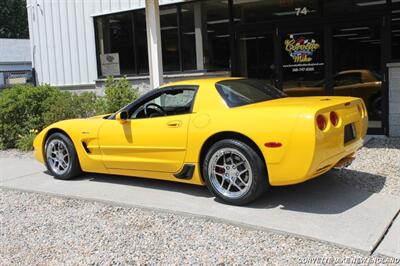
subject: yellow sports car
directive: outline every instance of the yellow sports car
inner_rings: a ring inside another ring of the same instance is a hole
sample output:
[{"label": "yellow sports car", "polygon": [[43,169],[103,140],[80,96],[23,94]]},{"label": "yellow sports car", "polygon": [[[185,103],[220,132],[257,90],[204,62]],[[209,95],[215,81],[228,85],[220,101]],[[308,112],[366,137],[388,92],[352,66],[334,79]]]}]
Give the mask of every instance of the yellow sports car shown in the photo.
[{"label": "yellow sports car", "polygon": [[288,97],[276,88],[256,80],[237,78],[215,78],[175,82],[154,90],[142,96],[116,113],[85,119],[66,120],[51,125],[38,134],[34,142],[35,157],[45,164],[51,174],[60,179],[70,179],[84,172],[114,174],[167,180],[207,186],[215,196],[230,204],[242,205],[257,199],[268,187],[300,183],[325,173],[335,166],[349,161],[357,149],[361,148],[367,128],[367,111],[362,99],[350,97]]}]

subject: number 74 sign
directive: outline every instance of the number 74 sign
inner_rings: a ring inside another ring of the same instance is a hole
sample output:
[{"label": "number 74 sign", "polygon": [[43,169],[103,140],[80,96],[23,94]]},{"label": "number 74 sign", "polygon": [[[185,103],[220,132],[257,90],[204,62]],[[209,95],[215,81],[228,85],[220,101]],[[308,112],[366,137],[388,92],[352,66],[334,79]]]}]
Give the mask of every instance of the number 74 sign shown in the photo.
[{"label": "number 74 sign", "polygon": [[299,8],[295,8],[296,16],[305,15],[306,15],[311,11],[306,7],[297,7]]}]

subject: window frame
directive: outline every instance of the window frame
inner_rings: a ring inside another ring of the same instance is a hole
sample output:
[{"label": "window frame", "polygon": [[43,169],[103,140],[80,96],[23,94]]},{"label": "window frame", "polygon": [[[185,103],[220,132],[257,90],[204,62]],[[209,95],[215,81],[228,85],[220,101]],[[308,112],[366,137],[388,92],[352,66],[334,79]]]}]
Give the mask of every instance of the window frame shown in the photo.
[{"label": "window frame", "polygon": [[[135,74],[127,74],[115,75],[116,78],[123,77],[138,77],[142,76],[147,77],[149,74],[149,72],[143,72],[139,73],[138,62],[138,58],[137,54],[140,52],[135,43],[136,37],[135,13],[143,12],[144,8],[137,8],[139,9],[125,11],[102,15],[92,17],[93,21],[95,36],[95,45],[97,68],[97,79],[104,79],[107,77],[102,75],[101,71],[101,67],[99,54],[98,33],[98,26],[96,22],[96,18],[111,16],[113,15],[127,13],[131,15],[132,21],[132,39],[134,50],[134,58]],[[164,74],[196,73],[203,73],[223,71],[231,71],[231,65],[227,68],[213,68],[209,69],[205,68],[200,70],[196,69],[184,70],[184,60],[182,30],[182,5],[192,4],[197,2],[201,2],[203,0],[192,0],[188,1],[161,5],[160,8],[176,7],[177,13],[178,41],[178,49],[179,65],[178,70],[164,71]],[[228,0],[228,18],[231,22],[231,4],[232,0]],[[231,23],[229,23],[229,29],[228,31],[231,36],[230,38],[232,39],[231,27]],[[230,55],[228,59],[230,62],[232,59],[232,51],[230,51]],[[230,50],[234,48],[231,46]]]},{"label": "window frame", "polygon": [[[169,91],[180,90],[178,89],[185,90],[189,90],[194,91],[193,100],[190,107],[189,112],[184,114],[170,115],[175,116],[191,114],[193,113],[193,109],[196,101],[196,98],[199,87],[198,85],[175,85],[166,87],[157,88],[143,95],[126,106],[122,108],[106,119],[111,120],[115,120],[117,114],[123,111],[128,111],[128,120],[132,121],[135,120],[152,118],[151,117],[143,118],[131,118],[132,113],[138,108],[144,104],[160,96],[164,93]],[[166,117],[170,117],[169,114],[168,116],[152,117],[155,118]]]}]

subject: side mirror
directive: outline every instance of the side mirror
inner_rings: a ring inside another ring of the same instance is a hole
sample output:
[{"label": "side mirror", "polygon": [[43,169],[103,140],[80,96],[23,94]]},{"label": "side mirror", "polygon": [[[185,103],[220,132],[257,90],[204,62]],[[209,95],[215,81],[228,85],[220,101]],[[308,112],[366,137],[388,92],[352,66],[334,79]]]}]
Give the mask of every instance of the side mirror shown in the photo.
[{"label": "side mirror", "polygon": [[116,116],[116,120],[120,122],[121,124],[125,124],[127,122],[128,118],[128,112],[126,111],[123,111],[119,112]]}]

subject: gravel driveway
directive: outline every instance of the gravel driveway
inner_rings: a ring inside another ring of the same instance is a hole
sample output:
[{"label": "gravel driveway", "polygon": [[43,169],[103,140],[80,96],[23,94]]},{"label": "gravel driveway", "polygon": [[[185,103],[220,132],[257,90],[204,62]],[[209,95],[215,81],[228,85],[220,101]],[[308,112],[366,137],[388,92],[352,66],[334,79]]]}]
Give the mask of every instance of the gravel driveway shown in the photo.
[{"label": "gravel driveway", "polygon": [[377,193],[389,194],[397,196],[400,196],[400,138],[373,138],[362,148],[356,153],[356,158],[351,165],[339,171],[338,178],[345,183],[361,189]]},{"label": "gravel driveway", "polygon": [[[196,217],[191,217],[126,207],[117,207],[100,203],[4,189],[0,189],[0,224],[1,228],[0,249],[0,265],[56,265],[60,264],[73,265],[79,264],[88,265],[165,264],[226,264],[291,265],[301,263],[313,263],[324,264],[349,262],[353,264],[400,262],[377,256],[369,256],[350,249],[342,248],[325,243],[285,235],[239,227]],[[400,139],[373,139],[357,153],[357,158],[352,165],[341,170],[334,170],[341,181],[359,188],[375,192],[400,196]],[[32,155],[14,151],[0,152],[0,157],[16,156],[27,157]]]},{"label": "gravel driveway", "polygon": [[291,265],[313,259],[323,258],[350,259],[388,259],[381,257],[368,257],[358,252],[315,241],[234,226],[195,217],[189,217],[132,208],[111,206],[100,203],[1,189],[0,212],[1,218],[0,265],[35,265],[44,264],[57,265],[61,264],[72,265],[80,264],[89,265],[165,264],[260,264]]}]

